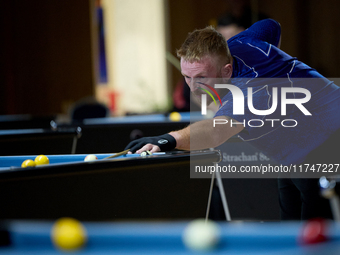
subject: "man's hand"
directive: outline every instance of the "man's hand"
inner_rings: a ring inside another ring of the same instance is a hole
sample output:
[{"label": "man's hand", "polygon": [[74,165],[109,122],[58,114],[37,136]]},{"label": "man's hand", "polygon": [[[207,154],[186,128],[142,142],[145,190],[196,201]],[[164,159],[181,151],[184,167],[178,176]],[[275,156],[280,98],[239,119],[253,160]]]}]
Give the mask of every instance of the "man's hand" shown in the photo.
[{"label": "man's hand", "polygon": [[153,152],[164,151],[168,151],[173,150],[176,146],[176,141],[174,137],[169,134],[163,134],[165,135],[150,137],[146,137],[138,139],[135,140],[131,142],[126,146],[125,150],[130,149],[131,154],[132,153],[140,153],[147,150],[153,153]]}]

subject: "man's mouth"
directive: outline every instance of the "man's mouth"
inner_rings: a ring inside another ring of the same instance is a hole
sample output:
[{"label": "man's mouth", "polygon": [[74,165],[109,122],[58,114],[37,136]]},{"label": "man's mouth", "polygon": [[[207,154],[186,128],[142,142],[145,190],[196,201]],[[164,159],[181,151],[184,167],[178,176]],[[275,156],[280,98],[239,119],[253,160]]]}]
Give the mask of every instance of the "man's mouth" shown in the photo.
[{"label": "man's mouth", "polygon": [[193,94],[198,97],[201,97],[202,94],[205,94],[202,90],[198,89],[194,90],[196,91],[192,91]]}]

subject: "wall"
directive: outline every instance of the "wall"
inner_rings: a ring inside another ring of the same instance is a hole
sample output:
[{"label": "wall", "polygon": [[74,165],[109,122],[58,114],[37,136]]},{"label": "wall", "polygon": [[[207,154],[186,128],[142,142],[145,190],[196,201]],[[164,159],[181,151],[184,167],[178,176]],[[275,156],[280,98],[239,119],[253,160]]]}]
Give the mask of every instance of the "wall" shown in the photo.
[{"label": "wall", "polygon": [[23,113],[44,114],[59,113],[63,111],[73,102],[85,96],[94,95],[94,65],[92,60],[91,37],[91,24],[90,1],[79,0],[65,1],[51,0],[47,1],[43,0],[25,1],[15,0],[13,1],[1,1],[0,5],[1,13],[1,27],[3,31],[1,48],[5,52],[2,61],[3,70],[0,102],[0,114],[19,114]]},{"label": "wall", "polygon": [[117,110],[112,114],[119,115],[127,113],[147,113],[159,111],[166,111],[168,106],[168,90],[166,52],[166,39],[164,10],[165,0],[103,0],[102,3],[104,15],[104,22],[108,78],[107,87],[117,94]]},{"label": "wall", "polygon": [[[95,80],[93,54],[94,39],[91,35],[93,24],[94,1],[74,0],[70,1],[46,0],[14,0],[0,2],[0,26],[3,35],[0,41],[0,47],[2,51],[1,61],[0,90],[0,114],[28,113],[35,114],[46,114],[63,112],[70,103],[89,95],[94,95]],[[260,11],[279,21],[282,27],[282,49],[291,55],[300,59],[329,77],[340,77],[339,67],[340,53],[338,49],[340,21],[337,17],[340,9],[340,1],[334,0],[321,1],[317,0],[288,0],[284,1],[262,0],[253,0],[252,3],[256,3]],[[169,50],[174,56],[184,40],[188,33],[197,28],[202,28],[210,24],[211,20],[231,9],[228,3],[232,0],[168,0],[169,22]],[[180,71],[171,66],[172,89],[181,77]]]}]

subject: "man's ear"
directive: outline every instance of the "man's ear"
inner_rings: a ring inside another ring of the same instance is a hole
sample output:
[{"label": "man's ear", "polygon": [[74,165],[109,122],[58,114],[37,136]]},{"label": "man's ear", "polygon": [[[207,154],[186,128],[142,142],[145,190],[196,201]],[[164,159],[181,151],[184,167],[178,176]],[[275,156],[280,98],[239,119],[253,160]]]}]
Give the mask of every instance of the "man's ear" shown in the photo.
[{"label": "man's ear", "polygon": [[233,70],[232,66],[233,65],[229,63],[222,67],[221,74],[222,72],[222,78],[227,78],[227,79],[231,78]]}]

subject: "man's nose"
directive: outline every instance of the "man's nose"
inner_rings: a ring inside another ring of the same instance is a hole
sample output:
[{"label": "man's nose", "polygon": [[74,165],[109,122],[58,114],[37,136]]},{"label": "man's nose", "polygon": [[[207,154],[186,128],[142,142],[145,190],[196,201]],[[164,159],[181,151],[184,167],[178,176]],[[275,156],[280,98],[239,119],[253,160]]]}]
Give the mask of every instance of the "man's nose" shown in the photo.
[{"label": "man's nose", "polygon": [[192,93],[194,91],[197,90],[198,86],[197,81],[196,83],[194,79],[191,79],[190,81],[190,85],[189,86]]}]

